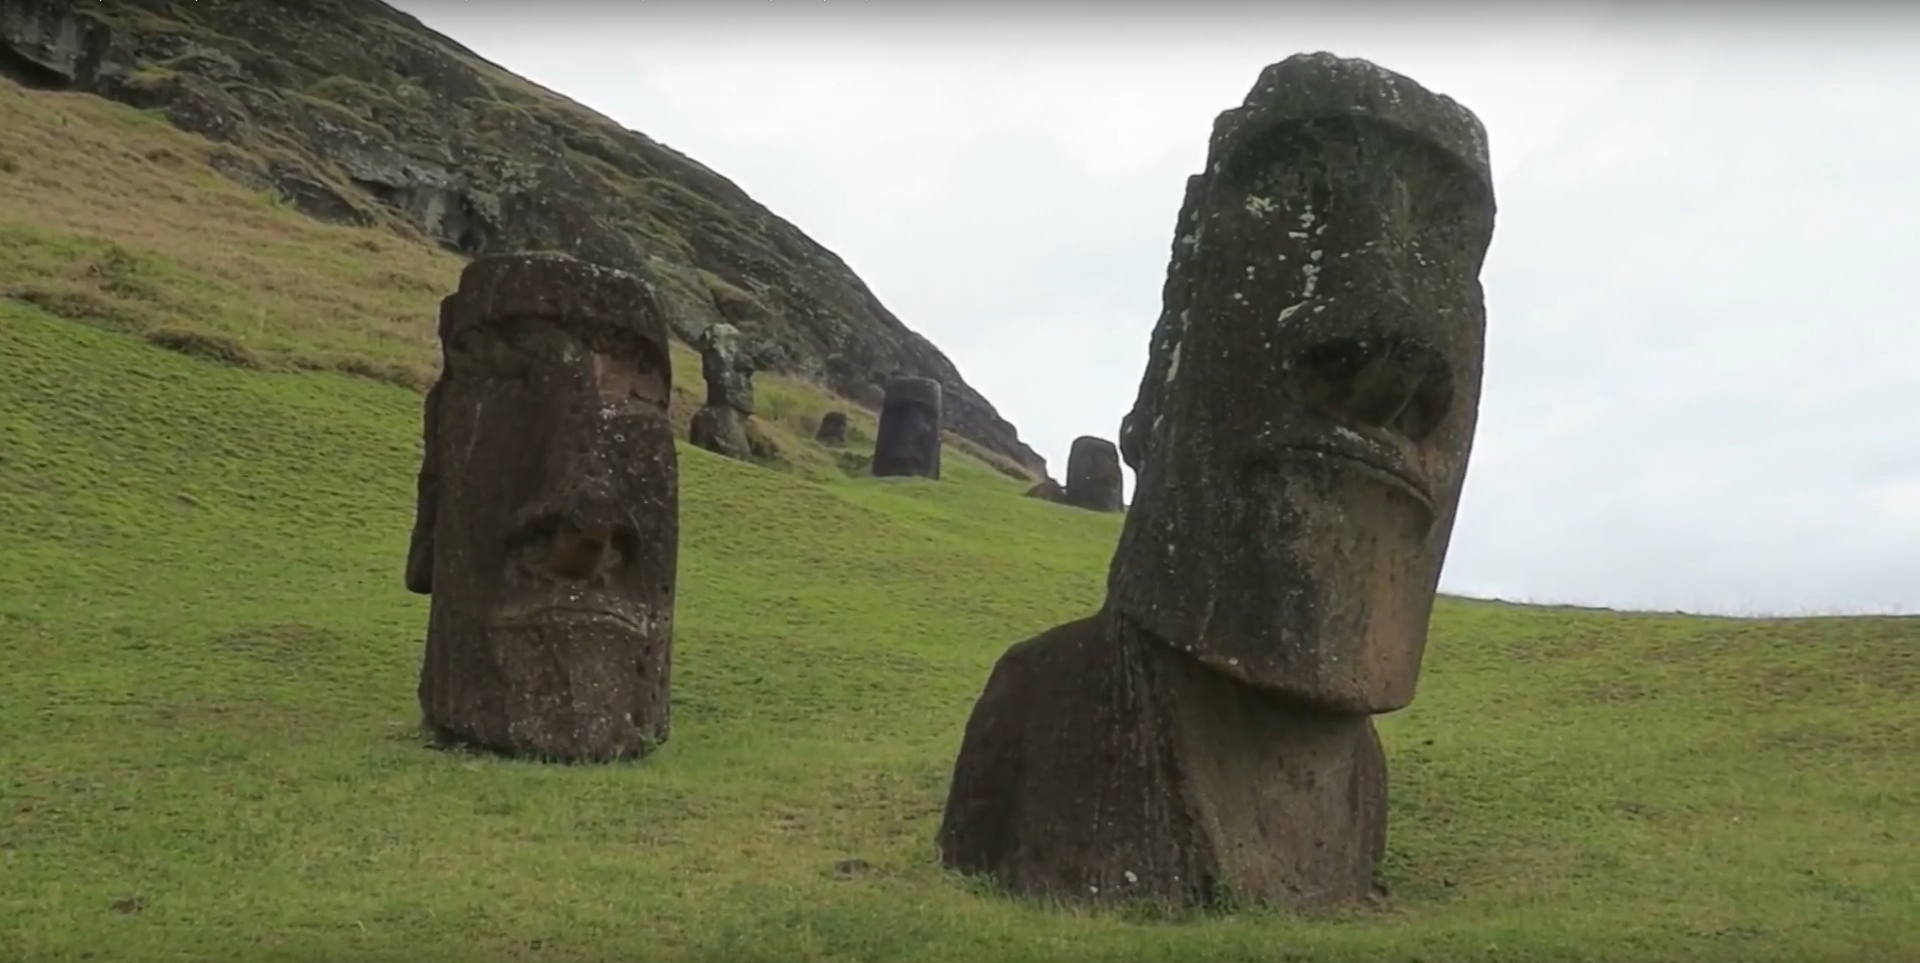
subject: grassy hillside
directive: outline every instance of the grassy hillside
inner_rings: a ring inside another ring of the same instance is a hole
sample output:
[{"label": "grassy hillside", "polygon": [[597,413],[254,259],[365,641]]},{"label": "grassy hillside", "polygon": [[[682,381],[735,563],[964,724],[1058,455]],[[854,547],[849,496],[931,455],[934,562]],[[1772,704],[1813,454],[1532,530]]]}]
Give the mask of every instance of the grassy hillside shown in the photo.
[{"label": "grassy hillside", "polygon": [[0,87],[0,457],[0,952],[0,960],[775,961],[1671,961],[1890,963],[1920,958],[1920,620],[1743,621],[1442,601],[1420,700],[1383,722],[1393,779],[1390,907],[1302,922],[1261,914],[1176,920],[1063,912],[1001,900],[936,869],[930,843],[961,724],[990,663],[1008,643],[1095,606],[1118,520],[1021,498],[1018,483],[963,457],[944,483],[857,478],[803,439],[810,415],[831,402],[803,384],[775,383],[787,449],[776,472],[685,449],[674,740],[642,765],[561,769],[423,749],[412,696],[426,605],[400,588],[418,442],[418,398],[404,372],[427,352],[431,308],[458,264],[376,232],[312,225],[199,170],[194,142],[118,107]]},{"label": "grassy hillside", "polygon": [[[236,149],[181,132],[155,116],[88,95],[32,92],[0,78],[0,229],[0,296],[77,322],[131,334],[174,350],[258,370],[329,370],[416,388],[429,384],[439,368],[433,327],[439,299],[454,287],[463,260],[385,229],[328,225],[301,217],[269,194],[248,190],[219,175],[209,165],[229,162]],[[821,413],[835,407],[850,415],[850,441],[870,441],[874,415],[812,384],[770,374],[757,377],[758,421],[779,454],[769,460],[787,470],[816,477],[862,466],[844,463],[810,444]],[[695,352],[675,343],[676,415],[683,429],[705,393]],[[947,443],[963,456],[958,471],[987,466],[1026,480],[1007,459],[949,433]]]}]

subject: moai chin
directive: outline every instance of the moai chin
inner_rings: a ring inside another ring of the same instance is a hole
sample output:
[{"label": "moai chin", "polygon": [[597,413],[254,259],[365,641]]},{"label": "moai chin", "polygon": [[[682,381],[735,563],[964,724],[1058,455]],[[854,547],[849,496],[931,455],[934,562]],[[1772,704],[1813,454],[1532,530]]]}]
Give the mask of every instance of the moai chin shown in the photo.
[{"label": "moai chin", "polygon": [[739,330],[729,323],[714,323],[700,333],[694,346],[701,352],[703,378],[706,385],[705,403],[696,413],[689,427],[689,442],[698,447],[737,459],[750,457],[751,449],[746,433],[745,421],[754,412],[753,379],[755,360],[745,349]]},{"label": "moai chin", "polygon": [[1084,900],[1202,901],[1222,894],[1298,908],[1365,897],[1386,847],[1386,764],[1370,716],[1406,706],[1416,686],[1428,621],[1465,474],[1478,412],[1485,316],[1479,277],[1496,214],[1483,127],[1469,110],[1371,62],[1303,54],[1266,68],[1243,104],[1216,119],[1205,171],[1189,180],[1146,370],[1118,446],[1137,478],[1101,611],[1012,647],[995,666],[966,726],[938,839],[944,864],[1023,892]]},{"label": "moai chin", "polygon": [[670,653],[677,556],[677,460],[667,410],[672,385],[666,322],[649,285],[633,275],[559,255],[511,254],[482,257],[469,263],[440,313],[443,372],[426,397],[418,508],[406,573],[407,588],[432,597],[418,694],[426,726],[441,741],[552,761],[597,762],[640,756],[668,738]]},{"label": "moai chin", "polygon": [[917,476],[936,480],[940,477],[942,414],[942,388],[936,380],[921,377],[901,376],[887,380],[871,467],[873,477]]},{"label": "moai chin", "polygon": [[1114,443],[1094,436],[1081,436],[1073,440],[1070,448],[1064,490],[1059,499],[1070,505],[1098,512],[1119,512],[1123,507],[1124,485],[1120,455]]}]

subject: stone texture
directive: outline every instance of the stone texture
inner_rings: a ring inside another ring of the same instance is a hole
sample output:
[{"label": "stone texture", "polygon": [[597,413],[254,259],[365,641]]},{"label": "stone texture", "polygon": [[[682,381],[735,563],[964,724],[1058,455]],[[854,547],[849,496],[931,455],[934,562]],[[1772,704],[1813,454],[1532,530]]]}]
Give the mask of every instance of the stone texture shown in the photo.
[{"label": "stone texture", "polygon": [[839,411],[830,411],[823,415],[815,433],[815,442],[832,447],[842,447],[847,443],[848,423],[847,414]]},{"label": "stone texture", "polygon": [[458,290],[443,302],[440,321],[444,371],[426,398],[418,509],[407,565],[407,587],[432,596],[419,692],[425,724],[438,740],[553,761],[594,762],[639,756],[668,738],[670,654],[677,557],[677,460],[666,409],[672,391],[665,322],[650,285],[633,275],[556,255],[502,255],[478,258],[462,272]]},{"label": "stone texture", "polygon": [[1124,479],[1119,451],[1113,442],[1091,436],[1080,436],[1073,441],[1070,448],[1066,480],[1061,499],[1064,503],[1092,511],[1117,512],[1122,509],[1124,500]]},{"label": "stone texture", "polygon": [[8,0],[0,5],[0,74],[28,86],[46,89],[66,89],[93,83],[112,40],[109,26],[83,6],[78,8],[61,0]]},{"label": "stone texture", "polygon": [[886,384],[871,470],[874,476],[918,476],[937,480],[940,476],[943,418],[942,388],[939,382],[924,378],[905,376],[891,379]]},{"label": "stone texture", "polygon": [[938,839],[943,863],[1025,892],[1082,900],[1195,901],[1220,893],[1296,908],[1365,898],[1385,848],[1386,763],[1369,717],[1403,707],[1413,697],[1435,591],[1471,449],[1481,380],[1485,317],[1479,275],[1496,214],[1482,125],[1461,105],[1370,63],[1312,53],[1267,67],[1243,104],[1216,119],[1205,172],[1189,180],[1146,370],[1118,446],[1136,473],[1136,489],[1110,569],[1107,601],[1098,613],[1015,646],[997,663],[966,726]]}]

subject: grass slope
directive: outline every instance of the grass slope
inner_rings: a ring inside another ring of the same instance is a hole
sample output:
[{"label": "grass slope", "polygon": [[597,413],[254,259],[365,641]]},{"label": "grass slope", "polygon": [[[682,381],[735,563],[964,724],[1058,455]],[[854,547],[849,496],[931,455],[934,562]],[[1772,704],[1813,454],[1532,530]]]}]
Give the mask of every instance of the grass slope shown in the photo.
[{"label": "grass slope", "polygon": [[[1920,958],[1920,668],[1914,619],[1743,621],[1442,601],[1420,700],[1383,722],[1393,776],[1392,907],[1345,917],[1294,921],[1261,913],[1176,921],[1058,911],[997,898],[936,869],[930,843],[959,731],[989,664],[1007,644],[1096,605],[1118,520],[1020,498],[1018,484],[965,457],[943,483],[849,477],[799,439],[784,473],[685,450],[673,741],[639,766],[561,769],[422,749],[413,694],[425,604],[399,587],[417,452],[418,394],[344,372],[399,358],[458,266],[375,233],[308,225],[187,165],[130,188],[104,156],[192,146],[117,107],[0,89],[1,151],[56,135],[96,143],[72,179],[28,156],[0,166],[0,280],[16,297],[0,302],[0,754],[0,960],[492,961],[1348,961],[1902,961]],[[231,338],[270,362],[249,369],[149,344],[157,325]],[[385,271],[433,282],[403,296],[338,281]],[[149,287],[109,287],[95,267],[125,252]],[[47,103],[68,122],[15,138],[14,119]],[[111,305],[116,317],[75,317],[71,304]],[[829,402],[787,385],[796,408]]]}]

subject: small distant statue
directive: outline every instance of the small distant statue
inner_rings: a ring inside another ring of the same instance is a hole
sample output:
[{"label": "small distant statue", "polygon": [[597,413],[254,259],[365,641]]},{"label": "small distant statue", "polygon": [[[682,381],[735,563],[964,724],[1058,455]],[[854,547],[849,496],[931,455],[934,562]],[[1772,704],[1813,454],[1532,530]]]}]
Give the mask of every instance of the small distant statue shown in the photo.
[{"label": "small distant statue", "polygon": [[847,415],[840,411],[829,411],[822,418],[815,432],[815,441],[829,447],[842,447],[846,444],[849,425]]},{"label": "small distant statue", "polygon": [[1091,436],[1080,436],[1073,441],[1069,453],[1066,484],[1058,499],[1066,504],[1097,512],[1118,512],[1123,508],[1124,480],[1119,452],[1113,442]]},{"label": "small distant statue", "polygon": [[754,413],[754,390],[752,381],[758,365],[757,353],[748,349],[738,328],[728,323],[713,323],[699,334],[694,345],[701,355],[703,378],[706,384],[706,401],[694,415],[689,428],[689,442],[700,448],[745,461],[752,454],[745,422]]},{"label": "small distant statue", "polygon": [[925,377],[899,376],[887,380],[871,468],[873,477],[917,476],[936,480],[940,478],[942,438],[942,390],[939,382]]},{"label": "small distant statue", "polygon": [[406,566],[406,588],[432,598],[418,694],[426,727],[443,743],[468,744],[510,755],[565,762],[599,762],[642,756],[669,736],[669,673],[677,557],[677,459],[667,409],[671,388],[667,325],[651,287],[633,275],[560,255],[513,254],[478,257],[463,270],[457,291],[440,305],[443,372],[426,396],[416,518]]}]

